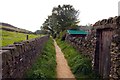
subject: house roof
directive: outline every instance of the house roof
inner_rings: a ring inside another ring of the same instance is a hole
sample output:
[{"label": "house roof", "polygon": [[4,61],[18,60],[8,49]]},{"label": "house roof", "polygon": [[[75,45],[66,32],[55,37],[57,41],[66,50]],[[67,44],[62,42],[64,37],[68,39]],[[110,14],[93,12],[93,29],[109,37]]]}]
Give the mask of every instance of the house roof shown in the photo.
[{"label": "house roof", "polygon": [[87,34],[89,33],[83,30],[67,30],[67,33],[70,34]]}]

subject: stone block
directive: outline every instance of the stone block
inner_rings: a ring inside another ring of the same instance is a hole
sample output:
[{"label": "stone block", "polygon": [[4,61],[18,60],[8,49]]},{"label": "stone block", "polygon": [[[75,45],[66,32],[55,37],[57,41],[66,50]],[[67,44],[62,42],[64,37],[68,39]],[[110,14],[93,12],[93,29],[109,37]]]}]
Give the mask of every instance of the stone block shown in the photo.
[{"label": "stone block", "polygon": [[10,50],[11,55],[13,58],[16,52],[16,48],[14,47],[2,47],[2,50]]},{"label": "stone block", "polygon": [[1,50],[2,60],[2,62],[7,62],[5,61],[11,60],[11,54],[10,50]]},{"label": "stone block", "polygon": [[21,48],[22,44],[15,44],[15,46],[17,50],[17,52],[22,53],[21,51],[23,49]]},{"label": "stone block", "polygon": [[2,75],[3,75],[9,72],[10,68],[9,69],[9,65],[2,65]]},{"label": "stone block", "polygon": [[11,78],[9,74],[10,73],[5,73],[7,74],[2,75],[2,80],[6,80]]}]

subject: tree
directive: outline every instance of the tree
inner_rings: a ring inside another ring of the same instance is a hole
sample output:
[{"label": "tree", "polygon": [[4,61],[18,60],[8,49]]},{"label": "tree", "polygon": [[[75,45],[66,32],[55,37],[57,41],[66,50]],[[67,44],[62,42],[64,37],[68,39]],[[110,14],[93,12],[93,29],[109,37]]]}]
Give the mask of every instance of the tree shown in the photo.
[{"label": "tree", "polygon": [[60,32],[63,32],[68,29],[72,27],[75,27],[79,21],[78,17],[79,15],[79,11],[74,9],[72,5],[64,5],[62,6],[58,5],[58,7],[54,7],[52,11],[52,15],[50,16],[48,16],[48,17],[44,23],[43,24],[42,28],[46,30],[49,30],[50,31],[52,35],[59,35]]},{"label": "tree", "polygon": [[63,31],[69,28],[69,27],[73,27],[80,21],[76,18],[78,18],[79,12],[79,11],[74,9],[73,6],[69,5],[63,5],[62,8],[59,4],[58,7],[53,8],[52,13],[52,14],[56,14],[56,17],[58,21],[58,25],[59,24],[62,31]]}]

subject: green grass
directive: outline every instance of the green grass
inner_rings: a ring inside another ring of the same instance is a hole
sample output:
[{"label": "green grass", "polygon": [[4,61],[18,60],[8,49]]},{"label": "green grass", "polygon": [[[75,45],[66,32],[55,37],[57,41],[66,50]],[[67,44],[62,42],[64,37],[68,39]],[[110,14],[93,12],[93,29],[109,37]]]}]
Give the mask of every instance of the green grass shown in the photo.
[{"label": "green grass", "polygon": [[79,53],[81,52],[79,52],[73,47],[69,44],[64,41],[58,40],[57,41],[57,42],[65,56],[66,60],[67,58],[68,64],[70,67],[73,73],[78,80],[89,80],[87,79],[92,80],[98,80],[97,74],[96,76],[95,74],[92,70],[91,61],[90,59],[81,54]]},{"label": "green grass", "polygon": [[30,70],[29,69],[27,73],[26,71],[26,78],[31,78],[35,80],[36,80],[36,78],[42,79],[43,80],[43,79],[46,80],[49,78],[50,79],[55,79],[56,77],[56,61],[55,54],[55,50],[52,38],[50,38],[48,42],[46,44],[43,50],[42,55],[38,56],[38,59],[36,59],[36,62],[35,62]]},{"label": "green grass", "polygon": [[[1,41],[0,42],[2,42],[2,45],[0,45],[1,46],[6,46],[10,44],[13,44],[15,42],[20,42],[26,40],[26,36],[27,34],[21,33],[13,32],[2,30],[0,30],[0,35]],[[35,38],[40,36],[41,35],[28,34],[29,36],[29,39]]]}]

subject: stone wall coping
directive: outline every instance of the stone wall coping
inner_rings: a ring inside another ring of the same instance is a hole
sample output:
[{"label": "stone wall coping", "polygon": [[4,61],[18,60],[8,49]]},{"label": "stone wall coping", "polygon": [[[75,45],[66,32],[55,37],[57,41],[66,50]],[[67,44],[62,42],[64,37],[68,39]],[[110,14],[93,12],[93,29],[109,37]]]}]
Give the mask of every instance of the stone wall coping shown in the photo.
[{"label": "stone wall coping", "polygon": [[3,47],[0,49],[5,50],[13,50],[17,48],[13,47]]},{"label": "stone wall coping", "polygon": [[103,25],[95,26],[94,29],[116,29],[116,24],[107,24]]},{"label": "stone wall coping", "polygon": [[[101,26],[103,25],[106,26],[106,25],[110,25],[110,24],[120,24],[120,16],[110,17],[109,19],[103,19],[103,20],[100,20],[95,23],[93,26],[94,26],[94,28],[97,28],[97,26]],[[98,28],[101,28],[101,27],[98,27]],[[103,27],[102,28],[103,28]]]}]

